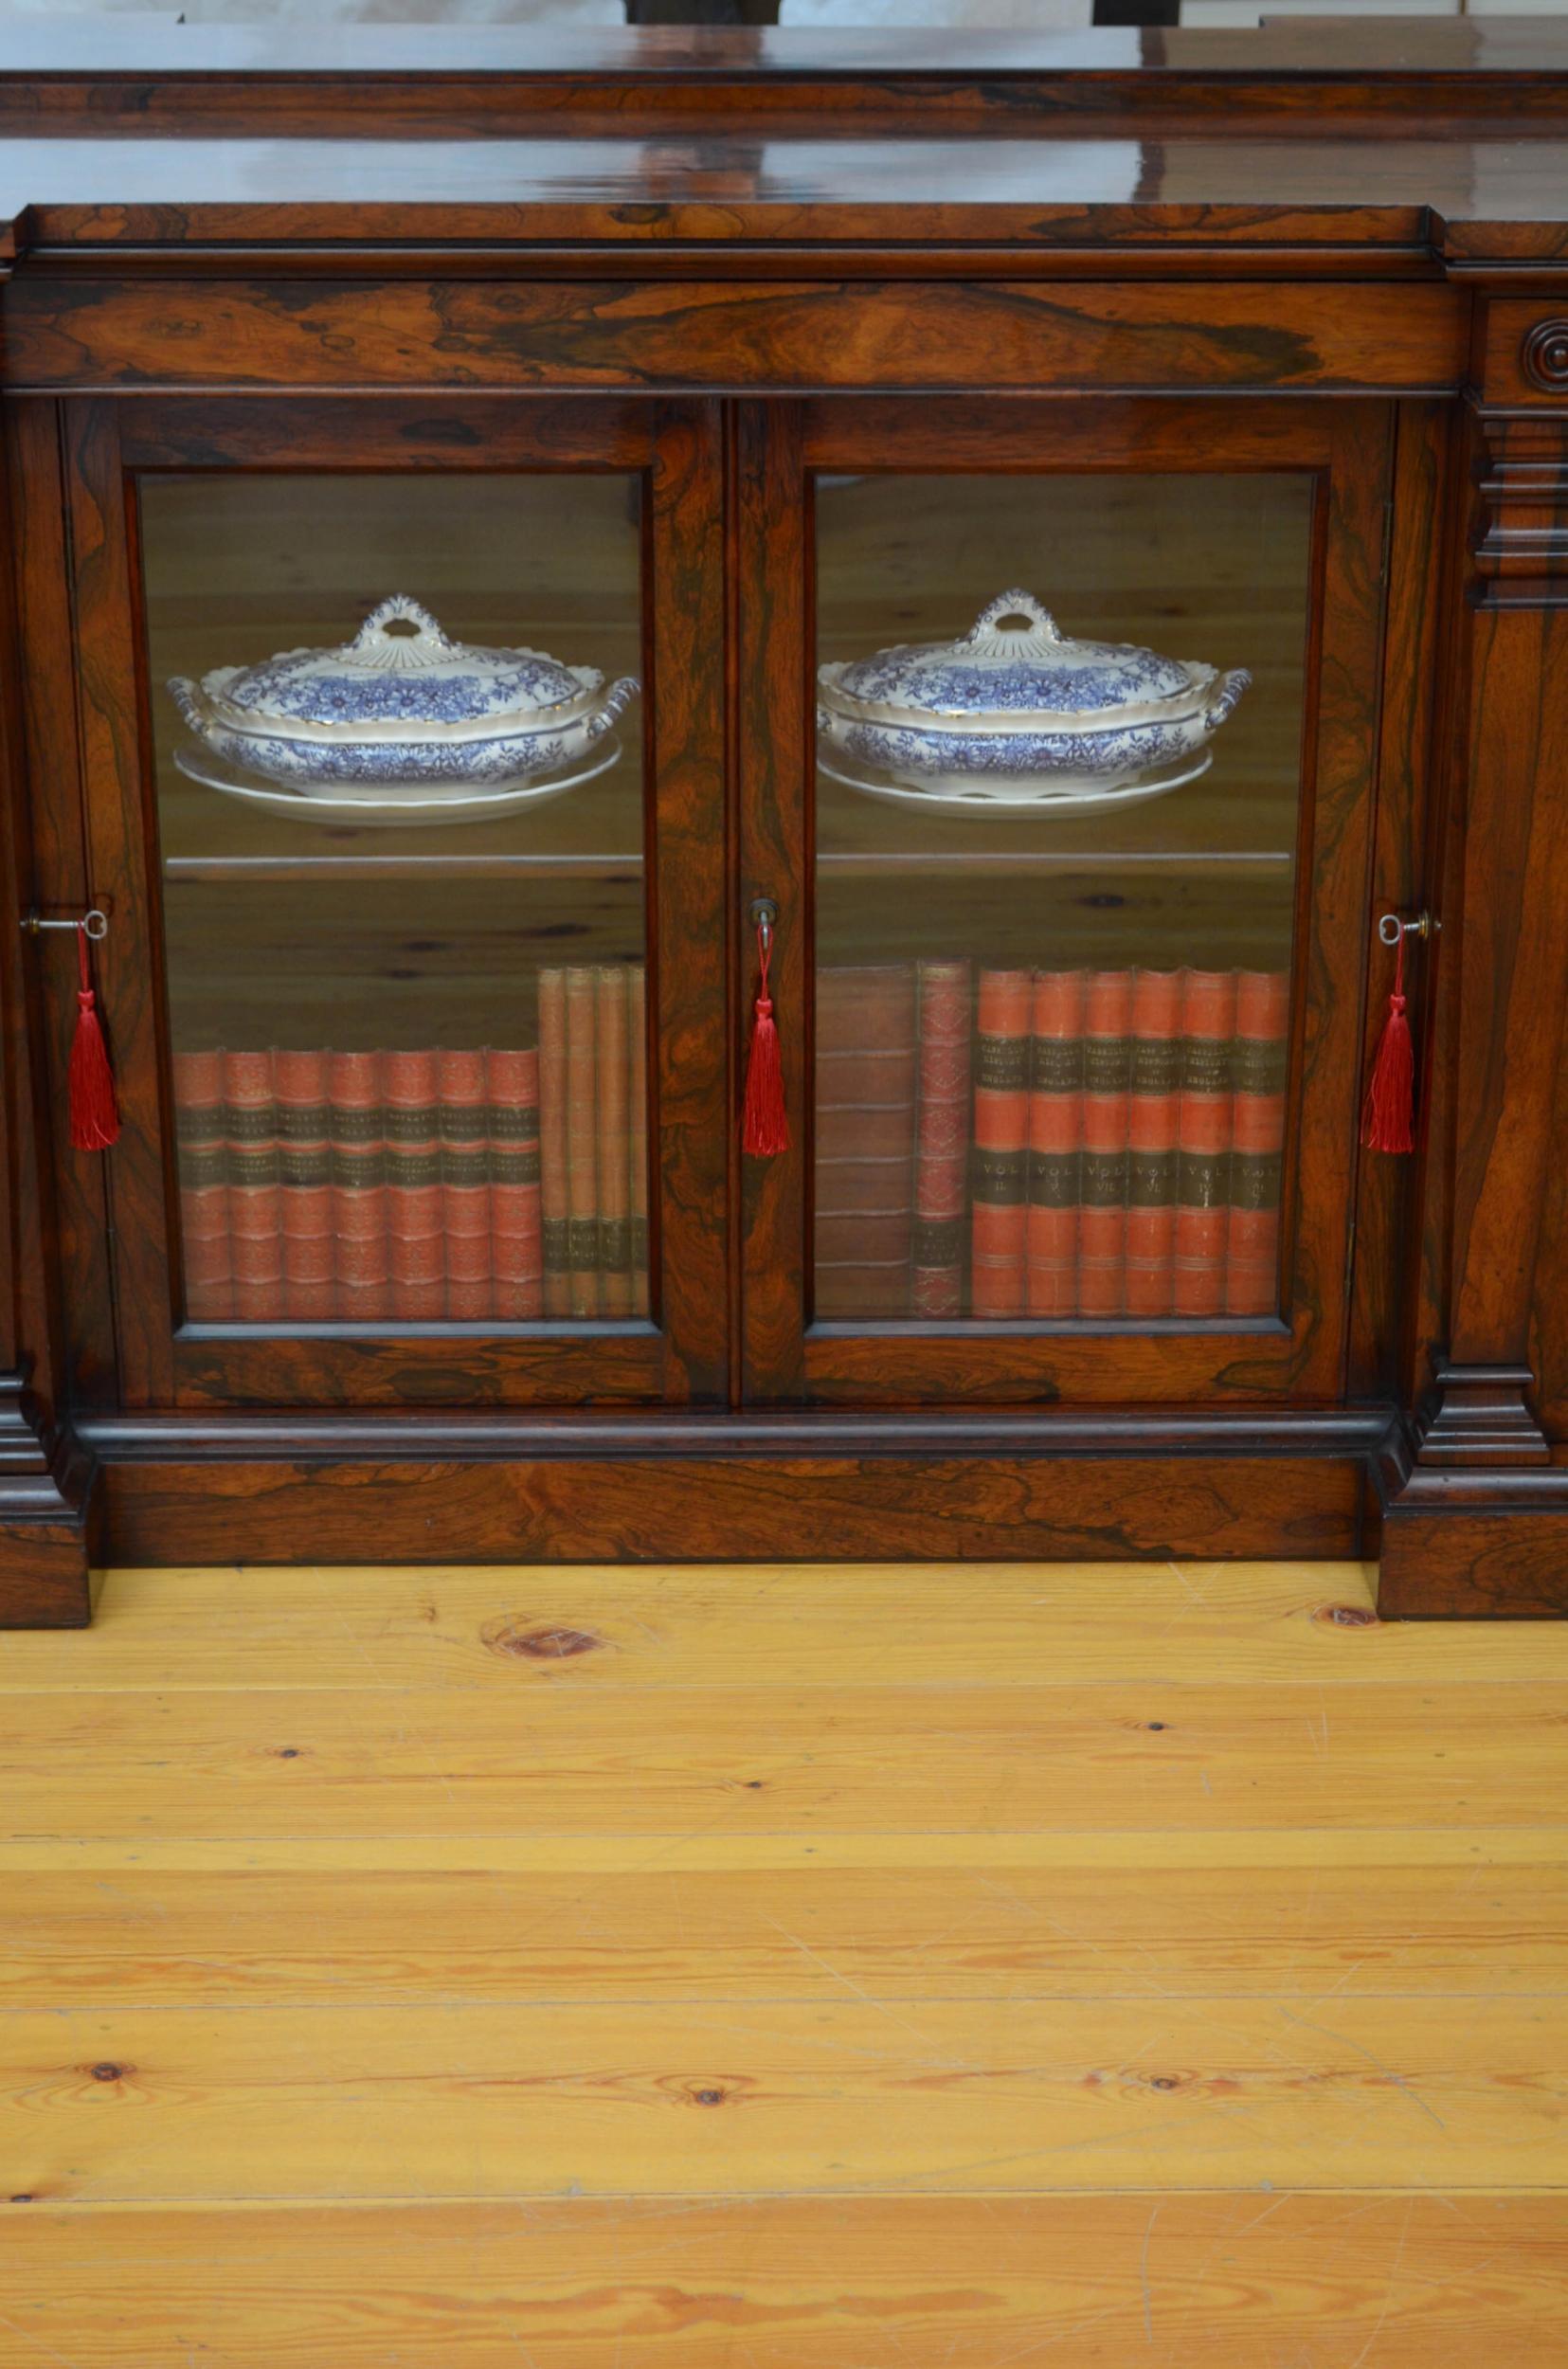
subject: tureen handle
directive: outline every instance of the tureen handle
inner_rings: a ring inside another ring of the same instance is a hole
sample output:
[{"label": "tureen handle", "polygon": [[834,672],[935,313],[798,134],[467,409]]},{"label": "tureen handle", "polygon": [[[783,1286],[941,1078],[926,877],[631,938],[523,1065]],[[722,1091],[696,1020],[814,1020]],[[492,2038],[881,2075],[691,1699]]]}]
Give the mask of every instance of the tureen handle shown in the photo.
[{"label": "tureen handle", "polygon": [[406,650],[416,645],[416,637],[394,637],[386,630],[392,622],[405,622],[417,627],[417,645],[433,652],[446,652],[454,646],[437,620],[420,603],[407,596],[392,595],[383,600],[368,617],[348,647],[357,655],[379,651],[389,643]]},{"label": "tureen handle", "polygon": [[1009,629],[1007,641],[1042,646],[1060,643],[1062,637],[1053,617],[1031,593],[1016,588],[1002,593],[986,606],[964,640],[973,644],[993,634],[1003,618],[1024,617],[1030,621],[1028,627]]},{"label": "tureen handle", "polygon": [[1222,676],[1206,707],[1203,719],[1206,730],[1215,732],[1230,714],[1244,693],[1251,687],[1253,677],[1247,669],[1234,669]]}]

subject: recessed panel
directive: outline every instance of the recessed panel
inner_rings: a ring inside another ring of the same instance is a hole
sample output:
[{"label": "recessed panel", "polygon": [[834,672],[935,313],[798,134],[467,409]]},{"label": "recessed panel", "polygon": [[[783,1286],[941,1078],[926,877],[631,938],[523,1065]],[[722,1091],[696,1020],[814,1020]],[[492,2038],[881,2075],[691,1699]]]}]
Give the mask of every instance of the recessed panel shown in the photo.
[{"label": "recessed panel", "polygon": [[1282,1310],[1281,1228],[1298,849],[1302,836],[1314,478],[1306,471],[1259,474],[820,477],[816,482],[817,614],[816,969],[813,1315],[819,1323],[1012,1321],[1172,1327],[1278,1317]]}]

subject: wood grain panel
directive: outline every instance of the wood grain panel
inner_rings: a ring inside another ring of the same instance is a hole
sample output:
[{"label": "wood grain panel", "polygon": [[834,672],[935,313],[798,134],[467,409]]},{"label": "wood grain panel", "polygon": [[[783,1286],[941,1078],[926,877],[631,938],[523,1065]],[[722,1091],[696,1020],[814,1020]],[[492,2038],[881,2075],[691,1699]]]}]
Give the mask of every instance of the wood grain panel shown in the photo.
[{"label": "wood grain panel", "polygon": [[729,1192],[726,800],[724,498],[720,418],[717,406],[659,411],[655,441],[647,591],[651,658],[646,700],[653,761],[648,1132],[655,1150],[656,1187],[651,1200],[650,1275],[665,1335],[664,1397],[709,1403],[728,1397]]},{"label": "wood grain panel", "polygon": [[[787,1401],[802,1395],[806,1250],[806,1171],[811,1125],[808,1049],[816,963],[814,923],[815,859],[806,813],[812,750],[808,688],[814,678],[815,565],[811,496],[803,469],[800,407],[746,405],[736,427],[737,736],[743,901],[764,895],[780,909],[769,982],[778,1018],[781,1068],[792,1148],[786,1155],[742,1161],[741,1221],[744,1263],[739,1298],[740,1395],[748,1402]],[[748,932],[742,935],[741,967],[748,983],[757,966]]]},{"label": "wood grain panel", "polygon": [[859,1561],[894,1554],[918,1562],[1009,1557],[1126,1561],[1143,1554],[1348,1557],[1360,1553],[1363,1512],[1361,1452],[1295,1455],[1278,1438],[1268,1456],[991,1456],[982,1450],[857,1456],[851,1447],[808,1456],[761,1454],[757,1442],[726,1458],[663,1451],[655,1438],[642,1459],[562,1455],[547,1460],[385,1460],[385,1448],[328,1461],[307,1448],[265,1462],[196,1456],[171,1440],[165,1461],[105,1463],[106,1552],[124,1564],[222,1560],[243,1535],[247,1562],[377,1559],[495,1561],[509,1554],[558,1561],[699,1559],[705,1553],[774,1563],[784,1543],[803,1558]]},{"label": "wood grain panel", "polygon": [[[1447,406],[1400,406],[1397,422],[1379,736],[1377,801],[1366,931],[1368,982],[1362,1028],[1362,1077],[1369,1077],[1387,1013],[1394,957],[1376,938],[1378,918],[1389,910],[1408,919],[1439,904],[1430,874],[1433,799],[1438,790],[1439,705],[1451,690],[1452,671],[1439,660],[1451,624],[1446,598],[1452,527],[1451,487],[1456,440]],[[1345,1382],[1350,1397],[1404,1397],[1416,1280],[1418,1174],[1411,1161],[1358,1150],[1351,1319]],[[1406,962],[1419,1036],[1423,1122],[1430,1107],[1432,989],[1439,941],[1406,941]]]},{"label": "wood grain panel", "polygon": [[1056,1823],[1081,1830],[1135,1827],[1217,1832],[1235,1826],[1518,1826],[1560,1820],[1568,1788],[1568,1719],[1555,1695],[1487,1684],[1443,1691],[1440,1708],[1418,1684],[1354,1688],[1333,1709],[1311,1688],[1266,1692],[1151,1681],[1085,1690],[1042,1685],[998,1691],[848,1687],[826,1707],[812,1690],[726,1688],[718,1697],[531,1690],[525,1712],[498,1692],[402,1690],[370,1708],[353,1690],[13,1697],[0,1747],[0,1772],[20,1833],[132,1834],[372,1836],[390,1830],[434,1835],[774,1833],[802,1825],[831,1833]]},{"label": "wood grain panel", "polygon": [[[42,402],[16,404],[8,412],[18,610],[27,623],[27,664],[19,670],[18,693],[24,732],[31,864],[27,895],[56,913],[82,913],[105,885],[90,878],[76,689],[67,516],[58,406]],[[67,1066],[76,1008],[74,947],[63,932],[29,943],[25,956],[36,974],[40,1062],[47,1106],[46,1170],[59,1296],[63,1380],[74,1404],[112,1404],[116,1386],[116,1358],[108,1253],[106,1165],[100,1157],[73,1152],[66,1138]]]},{"label": "wood grain panel", "polygon": [[54,1519],[18,1519],[16,1501],[25,1492],[13,1486],[6,1518],[0,1518],[0,1630],[43,1628],[79,1630],[89,1619],[88,1547],[82,1520],[76,1516],[45,1475],[32,1484],[29,1492],[53,1507]]},{"label": "wood grain panel", "polygon": [[[1435,1504],[1427,1493],[1384,1510],[1379,1601],[1391,1619],[1499,1619],[1536,1621],[1568,1615],[1568,1471],[1555,1465],[1541,1476],[1556,1485],[1546,1500],[1520,1505],[1498,1493],[1481,1505]],[[1448,1474],[1425,1476],[1447,1481]]]},{"label": "wood grain panel", "polygon": [[415,2008],[69,2009],[0,2014],[0,2115],[9,2183],[54,2200],[140,2203],[346,2195],[398,2197],[612,2195],[730,2197],[752,2193],[762,2164],[772,2195],[960,2188],[970,2194],[1044,2194],[1157,2184],[1166,2191],[1254,2187],[1551,2185],[1560,2170],[1560,2124],[1568,2100],[1568,2017],[1556,1998],[1489,1998],[1482,2015],[1452,1999],[1166,2000],[946,2001],[927,1998],[906,2010],[873,2000],[690,2006],[458,2006],[437,2019]]},{"label": "wood grain panel", "polygon": [[1310,2357],[1325,2368],[1463,2369],[1479,2358],[1520,2369],[1558,2369],[1568,2295],[1568,2198],[1549,2191],[1494,2197],[1425,2188],[1417,2194],[927,2197],[907,2196],[647,2202],[553,2199],[298,2207],[259,2205],[227,2214],[174,2206],[93,2213],[39,2202],[7,2216],[16,2291],[3,2308],[28,2360],[68,2359],[81,2369],[189,2369],[190,2332],[228,2369],[278,2369],[283,2360],[384,2369],[392,2350],[402,2369],[514,2369],[528,2357],[562,2369],[985,2369],[1041,2354],[1060,2369],[1097,2369],[1143,2358],[1184,2369],[1247,2369]]},{"label": "wood grain panel", "polygon": [[137,281],[27,275],[8,293],[5,375],[14,388],[455,386],[800,389],[817,387],[1070,386],[1228,389],[1257,388],[1433,389],[1456,387],[1464,371],[1462,314],[1451,290],[1420,285],[1391,292],[1347,285],[1184,287],[1178,302],[1167,289],[1130,283],[864,284],[745,283],[313,282],[292,289],[262,281]]},{"label": "wood grain panel", "polygon": [[[881,1683],[948,1688],[1154,1680],[1255,1685],[1297,1678],[1340,1687],[1397,1679],[1435,1686],[1540,1679],[1541,1635],[1505,1627],[1467,1634],[1378,1622],[1374,1609],[1375,1566],[1351,1564],[1105,1564],[1094,1567],[975,1563],[955,1584],[912,1585],[907,1565],[757,1565],[735,1568],[567,1566],[156,1569],[106,1575],[87,1638],[14,1637],[0,1659],[0,1693],[339,1688],[348,1674],[367,1693],[406,1688],[505,1691],[524,1701],[536,1691],[840,1687],[870,1655]],[[303,1669],[297,1638],[329,1604],[333,1650]]]},{"label": "wood grain panel", "polygon": [[88,869],[94,890],[108,896],[119,920],[96,950],[96,974],[106,1036],[112,1047],[122,1131],[104,1168],[116,1326],[117,1384],[122,1402],[167,1405],[174,1394],[171,1328],[175,1298],[165,1125],[167,1093],[161,906],[153,887],[142,693],[135,634],[137,576],[115,405],[96,402],[72,407],[65,422],[78,732],[86,795]]},{"label": "wood grain panel", "polygon": [[647,1839],[542,1836],[537,1843],[386,1839],[369,1852],[350,1843],[276,1841],[200,1849],[123,1843],[56,1843],[47,1868],[39,1844],[0,1850],[9,1917],[0,1955],[0,2007],[51,2009],[65,1998],[88,2009],[387,2005],[781,2001],[1274,1998],[1309,2015],[1320,1998],[1534,1997],[1555,1990],[1568,1937],[1568,1871],[1560,1846],[1532,1832],[1404,1835],[1375,1830],[1304,1834],[1008,1834],[755,1839],[731,1834],[670,1844],[650,1869]]},{"label": "wood grain panel", "polygon": [[896,1570],[110,1573],[98,1629],[79,1640],[27,1638],[4,1669],[0,2120],[6,2164],[0,2354],[111,2369],[334,2363],[351,2369],[508,2369],[519,2360],[586,2369],[986,2369],[1043,2352],[1081,2369],[1146,2357],[1181,2368],[1558,2366],[1568,2286],[1559,2138],[1568,2081],[1562,1631],[1467,1633],[1374,1624],[1359,1569],[1027,1570],[990,1564],[961,1574]]},{"label": "wood grain panel", "polygon": [[[1450,1355],[1457,1365],[1518,1365],[1527,1359],[1529,1311],[1568,993],[1568,936],[1559,924],[1568,903],[1568,606],[1517,603],[1501,589],[1475,612],[1464,891],[1463,985],[1457,1060],[1453,1275]],[[1568,482],[1567,427],[1554,474],[1559,500]]]}]

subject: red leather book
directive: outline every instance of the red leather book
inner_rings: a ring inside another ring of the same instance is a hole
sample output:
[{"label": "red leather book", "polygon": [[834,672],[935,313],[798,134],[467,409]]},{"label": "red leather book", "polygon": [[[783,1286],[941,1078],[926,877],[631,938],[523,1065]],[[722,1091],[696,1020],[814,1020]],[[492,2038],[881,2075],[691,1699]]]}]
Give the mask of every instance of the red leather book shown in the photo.
[{"label": "red leather book", "polygon": [[1133,976],[1131,1064],[1128,1130],[1125,1308],[1128,1316],[1168,1316],[1173,1310],[1177,1171],[1181,1058],[1182,972],[1138,969]]},{"label": "red leather book", "polygon": [[1026,1228],[1033,975],[1027,970],[982,969],[979,975],[974,1087],[974,1146],[971,1226],[971,1305],[975,1317],[1015,1317],[1026,1312]]},{"label": "red leather book", "polygon": [[1232,1056],[1235,1005],[1235,973],[1189,970],[1184,974],[1181,1019],[1182,1038],[1173,1312],[1187,1317],[1222,1313],[1230,1190],[1229,1176],[1233,1101]]},{"label": "red leather book", "polygon": [[222,1055],[215,1051],[185,1051],[172,1055],[180,1189],[181,1229],[186,1311],[191,1323],[220,1323],[233,1319],[234,1308],[228,1209],[227,1153]]},{"label": "red leather book", "polygon": [[280,1166],[270,1052],[225,1052],[222,1056],[227,1155],[228,1206],[235,1317],[241,1322],[276,1324],[284,1316],[281,1221]]},{"label": "red leather book", "polygon": [[602,1314],[611,1318],[628,1316],[632,1311],[632,1261],[630,1204],[629,1051],[628,976],[627,966],[601,966],[596,979],[596,1059],[598,1078],[597,1173]]},{"label": "red leather book", "polygon": [[1232,1112],[1233,1141],[1226,1254],[1225,1311],[1232,1315],[1260,1315],[1277,1311],[1279,1301],[1278,1267],[1282,1159],[1285,1127],[1289,978],[1284,972],[1241,971],[1237,973]]},{"label": "red leather book", "polygon": [[566,1131],[568,1227],[568,1313],[575,1319],[596,1319],[601,1313],[598,1145],[597,979],[594,967],[570,967],[565,976],[566,1033]]},{"label": "red leather book", "polygon": [[445,1316],[446,1299],[439,1094],[436,1056],[434,1050],[387,1051],[382,1056],[382,1087],[386,1140],[387,1206],[392,1320],[429,1322]]},{"label": "red leather book", "polygon": [[917,1054],[914,967],[904,964],[821,968],[818,973],[816,1004],[814,1305],[817,1315],[832,1319],[909,1316],[913,1215]]},{"label": "red leather book", "polygon": [[917,966],[918,1032],[918,1107],[915,1170],[915,1204],[910,1308],[916,1317],[959,1316],[963,1306],[968,1150],[972,986],[968,960],[932,960]]},{"label": "red leather book", "polygon": [[479,1050],[440,1050],[436,1058],[440,1117],[442,1206],[445,1251],[445,1314],[453,1321],[474,1322],[492,1314],[490,1122],[485,1054]]},{"label": "red leather book", "polygon": [[368,1326],[385,1324],[392,1314],[386,1197],[386,1161],[380,1055],[375,1052],[333,1052],[328,1061],[336,1316],[342,1322]]},{"label": "red leather book", "polygon": [[570,1311],[568,1262],[569,1218],[568,1182],[566,973],[560,968],[542,968],[538,975],[539,1087],[544,1311],[548,1317],[565,1317]]},{"label": "red leather book", "polygon": [[335,1261],[332,1191],[328,1054],[323,1050],[274,1050],[272,1058],[279,1155],[284,1304],[286,1316],[299,1322],[331,1321],[336,1313]]},{"label": "red leather book", "polygon": [[1126,1215],[1131,1056],[1132,973],[1127,970],[1099,970],[1089,973],[1085,1008],[1083,1113],[1078,1249],[1078,1310],[1085,1316],[1118,1316],[1125,1309]]},{"label": "red leather book", "polygon": [[541,1215],[539,1095],[540,1063],[537,1051],[492,1049],[485,1056],[488,1105],[491,1252],[493,1270],[493,1313],[504,1322],[537,1319],[544,1311],[543,1232]]},{"label": "red leather book", "polygon": [[1084,1053],[1083,1027],[1087,975],[1083,970],[1036,971],[1033,980],[1026,1259],[1027,1308],[1029,1314],[1062,1317],[1076,1313]]},{"label": "red leather book", "polygon": [[639,964],[630,973],[628,1027],[629,1040],[629,1193],[632,1273],[632,1306],[634,1314],[646,1315],[650,1312],[649,1242],[648,1082],[646,1025],[646,968]]}]

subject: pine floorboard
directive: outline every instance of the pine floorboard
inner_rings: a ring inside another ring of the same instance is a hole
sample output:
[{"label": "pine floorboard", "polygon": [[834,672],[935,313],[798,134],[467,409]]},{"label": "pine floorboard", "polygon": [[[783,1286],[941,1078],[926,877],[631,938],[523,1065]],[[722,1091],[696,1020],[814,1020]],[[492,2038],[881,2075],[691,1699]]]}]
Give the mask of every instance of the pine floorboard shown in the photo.
[{"label": "pine floorboard", "polygon": [[1568,2344],[1568,1626],[1385,1626],[1358,1565],[112,1572],[90,1633],[0,1638],[0,2369],[1002,2369],[1029,2360],[1079,2369],[1563,2369]]}]

